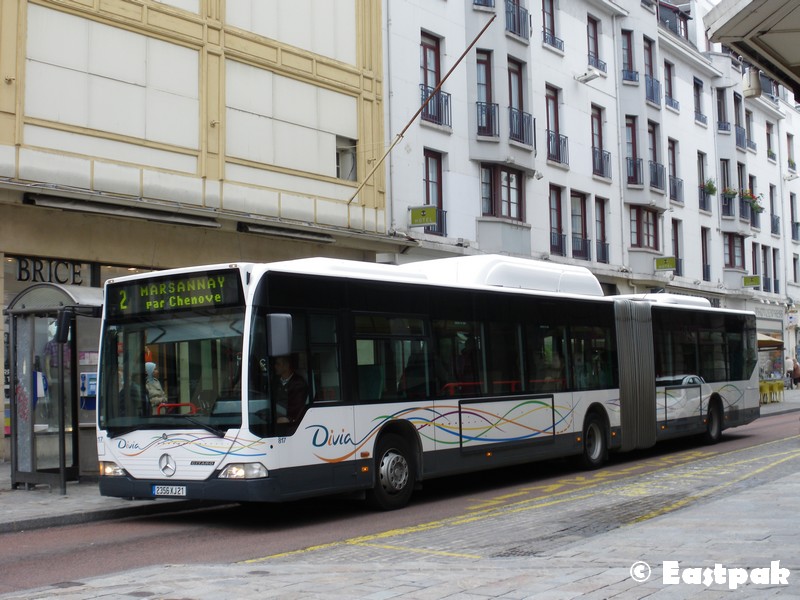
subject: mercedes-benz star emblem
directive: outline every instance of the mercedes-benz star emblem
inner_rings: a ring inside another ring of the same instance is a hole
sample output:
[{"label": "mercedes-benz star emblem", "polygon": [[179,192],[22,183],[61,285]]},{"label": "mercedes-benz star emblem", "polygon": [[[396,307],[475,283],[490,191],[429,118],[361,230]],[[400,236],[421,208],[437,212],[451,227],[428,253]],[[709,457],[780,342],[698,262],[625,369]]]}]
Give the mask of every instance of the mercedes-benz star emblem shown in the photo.
[{"label": "mercedes-benz star emblem", "polygon": [[159,459],[159,467],[162,473],[167,477],[171,477],[175,474],[176,470],[176,463],[174,459],[168,454],[163,454]]}]

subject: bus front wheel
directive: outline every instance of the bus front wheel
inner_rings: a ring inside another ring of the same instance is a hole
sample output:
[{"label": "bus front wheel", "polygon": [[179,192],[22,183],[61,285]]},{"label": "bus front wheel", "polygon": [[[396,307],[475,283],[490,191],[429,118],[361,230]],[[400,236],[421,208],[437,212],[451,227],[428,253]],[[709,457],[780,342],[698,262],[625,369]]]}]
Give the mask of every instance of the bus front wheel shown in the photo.
[{"label": "bus front wheel", "polygon": [[388,434],[381,437],[375,447],[375,484],[368,494],[367,499],[370,505],[376,508],[384,510],[391,510],[401,508],[407,504],[412,494],[415,482],[415,467],[410,444],[402,437],[395,434]]},{"label": "bus front wheel", "polygon": [[596,469],[600,467],[605,463],[608,453],[606,431],[604,421],[601,416],[595,413],[590,413],[586,418],[583,433],[583,444],[582,463],[585,469]]},{"label": "bus front wheel", "polygon": [[704,437],[706,443],[711,444],[717,443],[720,439],[722,435],[722,424],[723,420],[722,411],[719,402],[713,400],[709,403],[708,410],[706,431]]}]

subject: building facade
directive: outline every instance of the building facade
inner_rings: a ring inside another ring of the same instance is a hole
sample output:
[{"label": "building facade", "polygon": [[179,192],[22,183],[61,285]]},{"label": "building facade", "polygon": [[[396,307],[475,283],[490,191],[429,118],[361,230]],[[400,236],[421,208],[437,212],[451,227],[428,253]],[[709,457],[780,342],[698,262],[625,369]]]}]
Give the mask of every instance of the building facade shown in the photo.
[{"label": "building facade", "polygon": [[[103,0],[13,0],[0,3],[0,256],[0,293],[5,307],[28,286],[41,282],[99,287],[108,278],[131,271],[246,260],[267,261],[320,254],[373,262],[378,252],[398,253],[408,242],[387,236],[383,171],[358,184],[384,153],[381,6],[370,0]],[[9,425],[8,317],[3,324],[7,434]]]},{"label": "building facade", "polygon": [[[716,2],[697,0],[679,5],[651,0],[477,0],[438,2],[409,0],[384,2],[386,80],[391,100],[386,115],[387,138],[395,138],[422,101],[434,96],[388,160],[389,227],[419,241],[419,246],[383,260],[417,260],[437,253],[498,252],[590,267],[611,294],[659,291],[703,296],[718,306],[756,311],[760,332],[795,349],[794,304],[799,297],[796,138],[799,114],[792,95],[723,47],[708,41],[703,18]],[[436,223],[420,225],[410,208],[422,205],[436,207]],[[442,82],[464,49],[475,42],[461,64]]]}]

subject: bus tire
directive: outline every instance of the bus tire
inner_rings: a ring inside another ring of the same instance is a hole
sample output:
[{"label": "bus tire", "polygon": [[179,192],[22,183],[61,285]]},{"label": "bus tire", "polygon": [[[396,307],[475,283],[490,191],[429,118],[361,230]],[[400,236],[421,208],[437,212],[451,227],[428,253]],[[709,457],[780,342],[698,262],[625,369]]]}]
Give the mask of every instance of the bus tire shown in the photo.
[{"label": "bus tire", "polygon": [[707,419],[706,424],[706,430],[703,437],[705,442],[709,444],[715,444],[721,439],[722,433],[723,414],[718,400],[713,400],[709,402]]},{"label": "bus tire", "polygon": [[367,493],[367,501],[374,508],[385,510],[392,510],[404,507],[409,501],[414,489],[416,474],[412,448],[406,439],[396,434],[387,434],[380,437],[375,447],[375,480],[374,487]]},{"label": "bus tire", "polygon": [[583,450],[581,458],[582,466],[587,469],[595,469],[599,468],[606,462],[608,455],[608,449],[605,423],[602,417],[595,412],[593,412],[587,415],[584,425],[583,434]]}]

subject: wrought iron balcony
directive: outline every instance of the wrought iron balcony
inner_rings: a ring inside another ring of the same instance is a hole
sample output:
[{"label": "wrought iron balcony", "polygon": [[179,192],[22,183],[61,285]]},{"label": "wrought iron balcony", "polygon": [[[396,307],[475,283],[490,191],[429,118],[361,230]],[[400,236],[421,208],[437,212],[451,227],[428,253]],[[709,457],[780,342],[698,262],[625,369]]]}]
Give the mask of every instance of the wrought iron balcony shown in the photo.
[{"label": "wrought iron balcony", "polygon": [[731,130],[731,123],[726,121],[718,121],[717,124],[717,130],[721,132],[730,132]]},{"label": "wrought iron balcony", "polygon": [[550,235],[550,252],[555,255],[562,256],[566,256],[566,235],[559,232],[551,230]]},{"label": "wrought iron balcony", "polygon": [[711,194],[709,194],[703,186],[699,186],[698,190],[699,208],[701,210],[711,212]]},{"label": "wrought iron balcony", "polygon": [[599,239],[596,243],[596,249],[597,261],[603,263],[607,264],[610,262],[609,251],[609,245],[607,242],[599,241]]},{"label": "wrought iron balcony", "polygon": [[735,143],[737,147],[743,149],[743,150],[747,148],[746,130],[742,127],[737,125],[734,126],[735,136]]},{"label": "wrought iron balcony", "polygon": [[645,75],[645,80],[646,100],[660,106],[661,102],[661,83],[650,75]]},{"label": "wrought iron balcony", "polygon": [[702,278],[703,276],[703,281],[711,281],[711,265],[709,264],[704,264],[702,268],[703,273]]},{"label": "wrought iron balcony", "polygon": [[611,169],[610,152],[598,148],[592,147],[592,154],[593,174],[607,178],[611,178]]},{"label": "wrought iron balcony", "polygon": [[568,165],[569,163],[568,146],[568,138],[565,136],[556,132],[548,130],[547,135],[548,144],[547,145],[547,159],[556,162]]},{"label": "wrought iron balcony", "polygon": [[447,235],[446,230],[446,211],[440,208],[436,208],[436,224],[434,225],[426,226],[424,229],[425,233],[436,235],[445,236]]},{"label": "wrought iron balcony", "polygon": [[742,198],[740,196],[739,201],[739,218],[744,221],[748,221],[752,223],[752,217],[754,213],[751,208],[751,204]]},{"label": "wrought iron balcony", "polygon": [[476,6],[487,7],[493,7],[496,5],[495,4],[494,0],[473,0],[473,4]]},{"label": "wrought iron balcony", "polygon": [[426,121],[448,127],[452,127],[450,94],[440,90],[434,94],[435,89],[420,83],[421,97],[421,102],[424,104],[430,97],[430,102],[426,105],[421,114],[421,118]]},{"label": "wrought iron balcony", "polygon": [[680,109],[680,105],[679,101],[674,98],[670,96],[665,96],[665,105],[677,111],[681,110]]},{"label": "wrought iron balcony", "polygon": [[771,215],[771,234],[776,235],[780,235],[781,231],[780,230],[780,216],[775,215]]},{"label": "wrought iron balcony", "polygon": [[670,200],[680,203],[684,203],[683,184],[683,180],[674,176],[670,175],[669,178],[669,196]]},{"label": "wrought iron balcony", "polygon": [[793,241],[800,241],[800,222],[792,222],[791,224],[792,238]]},{"label": "wrought iron balcony", "polygon": [[650,177],[649,184],[652,189],[665,190],[666,184],[666,170],[664,165],[653,161],[649,161],[649,167]]},{"label": "wrought iron balcony", "polygon": [[634,82],[638,83],[639,79],[639,72],[634,70],[626,69],[622,69],[622,77],[623,81]]},{"label": "wrought iron balcony", "polygon": [[591,240],[573,235],[572,238],[572,257],[575,258],[585,260],[591,260]]},{"label": "wrought iron balcony", "polygon": [[555,35],[553,31],[546,28],[542,30],[542,39],[543,43],[563,52],[564,50],[564,42],[559,38]]},{"label": "wrought iron balcony", "polygon": [[643,172],[642,159],[629,157],[626,159],[627,165],[627,183],[633,185],[643,185]]},{"label": "wrought iron balcony", "polygon": [[509,134],[510,139],[531,146],[533,145],[533,119],[531,114],[519,110],[509,106],[509,125],[510,129]]},{"label": "wrought iron balcony", "polygon": [[530,26],[528,12],[525,8],[514,2],[506,0],[506,30],[526,40],[530,38]]},{"label": "wrought iron balcony", "polygon": [[601,60],[594,52],[589,52],[587,57],[588,65],[597,69],[605,73],[607,72],[607,66],[606,62]]},{"label": "wrought iron balcony", "polygon": [[706,115],[700,112],[696,111],[695,112],[695,121],[704,125],[707,125],[708,120]]},{"label": "wrought iron balcony", "polygon": [[499,137],[499,107],[497,103],[476,102],[477,122],[477,132],[479,136],[495,137]]}]

